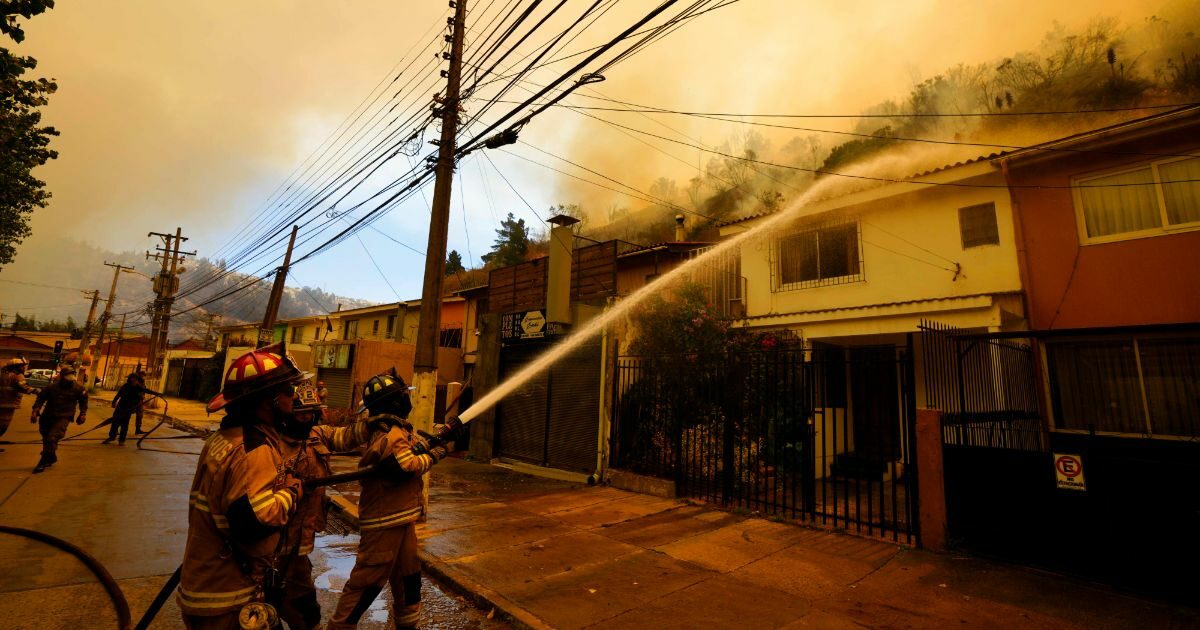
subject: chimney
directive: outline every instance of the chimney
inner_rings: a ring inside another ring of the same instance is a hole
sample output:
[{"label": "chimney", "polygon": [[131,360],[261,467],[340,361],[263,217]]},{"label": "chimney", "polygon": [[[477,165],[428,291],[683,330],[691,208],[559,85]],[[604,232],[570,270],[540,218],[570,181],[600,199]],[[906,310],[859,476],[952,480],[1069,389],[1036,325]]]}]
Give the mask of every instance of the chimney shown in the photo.
[{"label": "chimney", "polygon": [[685,219],[684,215],[681,213],[675,216],[676,227],[675,228],[675,242],[684,242],[686,238],[686,234],[684,226]]},{"label": "chimney", "polygon": [[571,324],[570,296],[574,234],[572,226],[580,221],[567,215],[556,215],[547,221],[555,227],[551,228],[547,292],[546,321],[567,324]]}]

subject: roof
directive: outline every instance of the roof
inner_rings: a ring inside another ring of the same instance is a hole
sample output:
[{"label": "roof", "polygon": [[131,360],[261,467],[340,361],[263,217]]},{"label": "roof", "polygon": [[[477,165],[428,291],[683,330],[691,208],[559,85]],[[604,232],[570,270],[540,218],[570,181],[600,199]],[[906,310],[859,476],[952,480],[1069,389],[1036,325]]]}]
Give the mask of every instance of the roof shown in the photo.
[{"label": "roof", "polygon": [[1139,132],[1156,131],[1164,131],[1174,124],[1184,124],[1195,123],[1195,119],[1200,118],[1200,105],[1193,105],[1130,120],[1070,135],[1024,148],[1006,152],[996,157],[1004,157],[1006,161],[1021,161],[1053,154],[1056,150],[1065,149],[1082,144],[1101,142],[1120,139]]},{"label": "roof", "polygon": [[204,342],[193,338],[189,338],[170,347],[173,349],[183,349],[206,350]]},{"label": "roof", "polygon": [[[989,162],[1005,156],[1011,152],[994,152],[986,155],[982,155],[929,169],[899,178],[862,179],[863,185],[852,189],[811,200],[809,204],[813,204],[846,197],[868,190],[882,187],[898,183],[918,183],[916,179],[946,172],[984,162]],[[776,214],[779,210],[767,210],[715,223],[716,227],[723,227]]]},{"label": "roof", "polygon": [[661,252],[665,251],[673,253],[686,253],[698,249],[711,246],[715,244],[714,242],[691,242],[679,241],[677,242],[662,242],[638,247],[618,254],[618,258],[624,258],[638,256],[650,253]]},{"label": "roof", "polygon": [[0,348],[15,348],[37,350],[51,350],[52,346],[46,345],[19,335],[4,335],[0,337]]}]

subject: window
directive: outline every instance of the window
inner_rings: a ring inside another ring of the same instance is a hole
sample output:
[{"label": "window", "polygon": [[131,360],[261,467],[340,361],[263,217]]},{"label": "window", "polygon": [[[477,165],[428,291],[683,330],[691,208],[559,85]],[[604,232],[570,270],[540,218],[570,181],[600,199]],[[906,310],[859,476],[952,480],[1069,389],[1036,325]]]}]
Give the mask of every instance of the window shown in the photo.
[{"label": "window", "polygon": [[377,336],[379,331],[380,320],[376,319],[377,320],[373,320],[372,333],[373,336]]},{"label": "window", "polygon": [[1200,342],[1200,338],[1139,338],[1055,342],[1047,345],[1056,428],[1093,431],[1103,432],[1200,437]]},{"label": "window", "polygon": [[999,244],[999,238],[994,203],[989,202],[958,209],[961,239],[963,249],[982,246]]},{"label": "window", "polygon": [[343,340],[352,340],[358,338],[358,320],[349,320],[343,323]]},{"label": "window", "polygon": [[1149,236],[1166,233],[1176,229],[1200,227],[1200,157],[1180,160],[1160,161],[1137,168],[1095,177],[1076,179],[1076,202],[1085,241],[1102,242],[1141,236]]},{"label": "window", "polygon": [[293,327],[291,333],[291,343],[301,343],[303,339],[303,327]]},{"label": "window", "polygon": [[395,327],[396,315],[388,315],[386,322],[386,337],[389,338],[393,336]]},{"label": "window", "polygon": [[860,253],[858,226],[856,222],[842,225],[809,230],[778,239],[775,243],[774,290],[778,291],[846,283],[863,280]]}]

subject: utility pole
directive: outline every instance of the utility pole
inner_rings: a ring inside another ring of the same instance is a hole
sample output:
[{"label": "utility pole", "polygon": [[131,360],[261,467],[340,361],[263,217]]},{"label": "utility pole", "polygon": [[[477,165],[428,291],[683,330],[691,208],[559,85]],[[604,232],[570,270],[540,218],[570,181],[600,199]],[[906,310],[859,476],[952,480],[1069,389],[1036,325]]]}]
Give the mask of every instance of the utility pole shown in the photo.
[{"label": "utility pole", "polygon": [[211,351],[215,349],[215,346],[213,336],[213,331],[217,321],[221,319],[220,315],[206,312],[205,318],[207,326],[205,336],[205,341],[204,348]]},{"label": "utility pole", "polygon": [[161,260],[162,264],[159,274],[155,277],[153,286],[157,296],[154,305],[154,310],[147,362],[148,377],[152,379],[159,377],[162,369],[160,355],[166,353],[170,314],[175,294],[179,286],[178,274],[183,272],[178,265],[182,256],[195,256],[196,252],[180,252],[181,243],[189,239],[182,236],[182,229],[178,227],[175,235],[151,232],[147,235],[163,238],[164,246],[156,248],[159,253],[154,254],[146,253],[147,259]]},{"label": "utility pole", "polygon": [[[77,371],[80,367],[83,355],[89,344],[91,332],[100,296],[100,290],[95,290],[91,292],[91,304],[85,325],[81,337],[75,360],[71,364]],[[90,388],[90,383],[84,382],[84,386]],[[93,362],[93,368],[95,367]]]},{"label": "utility pole", "polygon": [[292,230],[282,266],[277,269],[276,274],[258,337],[256,347],[261,348],[270,344],[273,338],[273,328],[278,312],[292,255],[294,245],[298,230],[298,225],[294,225]]},{"label": "utility pole", "polygon": [[441,132],[426,258],[425,272],[414,360],[414,409],[409,418],[416,429],[431,431],[435,415],[440,318],[450,207],[455,164],[456,140],[460,107],[460,80],[463,55],[467,0],[458,0],[450,3],[456,10],[451,22],[452,38],[446,95],[441,102]]},{"label": "utility pole", "polygon": [[[121,324],[117,334],[115,358],[119,370],[119,364],[124,332],[126,321],[126,314],[122,314]],[[113,360],[111,356],[106,356],[103,378],[107,379],[109,367]]]},{"label": "utility pole", "polygon": [[129,267],[123,266],[117,263],[109,263],[105,260],[104,265],[114,268],[114,274],[104,311],[100,319],[98,339],[98,349],[94,361],[98,362],[98,356],[103,350],[104,339],[107,334],[112,313],[112,308],[114,303],[117,285],[120,273],[125,270],[133,271],[133,267]]}]

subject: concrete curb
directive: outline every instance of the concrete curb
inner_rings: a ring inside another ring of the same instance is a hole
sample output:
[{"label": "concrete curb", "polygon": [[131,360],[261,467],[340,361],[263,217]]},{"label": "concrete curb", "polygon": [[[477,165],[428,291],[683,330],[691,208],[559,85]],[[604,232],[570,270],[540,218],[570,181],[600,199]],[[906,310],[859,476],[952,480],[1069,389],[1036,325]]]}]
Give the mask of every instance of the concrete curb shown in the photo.
[{"label": "concrete curb", "polygon": [[[482,610],[495,609],[497,615],[515,627],[524,630],[554,630],[551,626],[499,593],[477,582],[448,563],[442,561],[420,549],[419,556],[424,570],[443,584],[471,601],[473,605]],[[358,509],[356,504],[338,493],[332,491],[327,494],[331,500],[331,509],[337,512],[340,518],[358,527]]]}]

